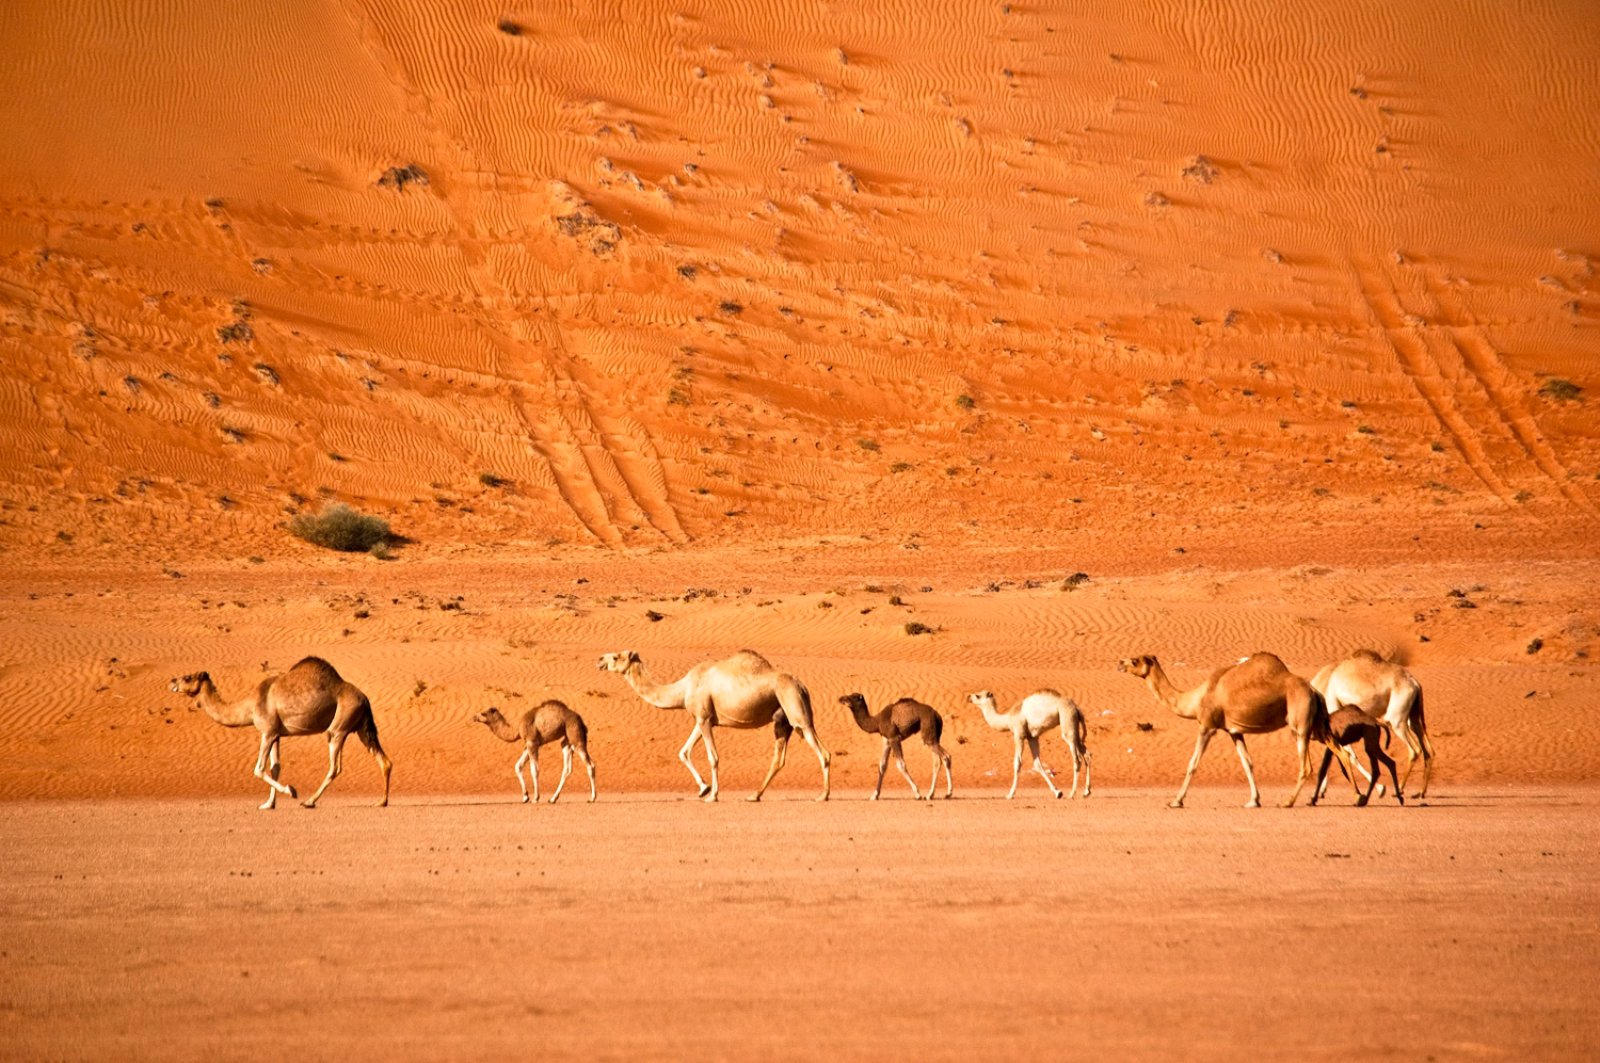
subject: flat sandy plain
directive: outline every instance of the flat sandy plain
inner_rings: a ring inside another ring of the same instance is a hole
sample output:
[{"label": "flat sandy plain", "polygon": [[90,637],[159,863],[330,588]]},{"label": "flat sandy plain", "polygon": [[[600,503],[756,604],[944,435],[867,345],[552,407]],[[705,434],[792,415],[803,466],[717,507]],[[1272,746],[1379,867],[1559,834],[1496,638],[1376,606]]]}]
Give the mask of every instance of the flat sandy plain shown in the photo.
[{"label": "flat sandy plain", "polygon": [[703,806],[678,794],[606,795],[599,803],[530,807],[497,798],[400,800],[386,811],[334,797],[319,811],[264,816],[240,799],[13,803],[0,818],[1,1016],[8,1058],[322,1058],[847,1059],[1262,1058],[1590,1059],[1600,1024],[1592,1005],[1600,937],[1600,794],[1591,787],[1464,786],[1420,809],[1347,808],[1240,810],[1236,790],[1201,789],[1182,812],[1162,808],[1167,791],[1106,789],[1086,801],[1052,802],[1036,791],[1009,804],[990,791],[929,805],[898,794],[873,806],[857,790],[823,806],[786,792],[768,803]]}]

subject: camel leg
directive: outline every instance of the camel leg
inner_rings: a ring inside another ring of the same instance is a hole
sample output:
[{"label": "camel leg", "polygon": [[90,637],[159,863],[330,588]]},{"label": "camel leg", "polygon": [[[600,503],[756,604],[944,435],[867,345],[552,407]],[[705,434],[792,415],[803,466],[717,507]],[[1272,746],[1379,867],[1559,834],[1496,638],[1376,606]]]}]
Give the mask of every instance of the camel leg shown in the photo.
[{"label": "camel leg", "polygon": [[922,797],[920,790],[910,774],[904,759],[902,746],[897,741],[893,746],[893,755],[898,769],[911,788],[916,799],[921,801]]},{"label": "camel leg", "polygon": [[709,762],[709,768],[711,780],[709,793],[702,798],[708,803],[716,802],[720,791],[719,778],[719,758],[713,736],[714,725],[707,723],[701,727],[701,736]]},{"label": "camel leg", "polygon": [[695,744],[701,737],[702,727],[702,722],[696,718],[695,724],[685,744],[680,750],[678,755],[680,760],[690,772],[696,783],[699,791],[698,796],[703,797],[711,790],[692,763],[692,751]]},{"label": "camel leg", "polygon": [[1073,768],[1073,776],[1069,790],[1067,792],[1069,798],[1075,798],[1077,789],[1079,776],[1081,755],[1077,749],[1073,748],[1069,748],[1069,752],[1071,756]]},{"label": "camel leg", "polygon": [[1008,801],[1014,798],[1019,782],[1022,759],[1023,738],[1019,735],[1014,735],[1013,782],[1007,796]]},{"label": "camel leg", "polygon": [[1409,718],[1402,721],[1401,725],[1395,729],[1406,745],[1408,753],[1407,771],[1401,782],[1402,794],[1409,785],[1410,776],[1419,758],[1423,759],[1424,771],[1423,787],[1412,795],[1415,800],[1425,796],[1428,779],[1431,773],[1431,756],[1413,731],[1411,722]]},{"label": "camel leg", "polygon": [[1179,792],[1169,806],[1173,808],[1182,808],[1186,795],[1203,754],[1214,732],[1207,730],[1202,730],[1198,735],[1195,749]]},{"label": "camel leg", "polygon": [[1092,753],[1086,750],[1083,752],[1084,768],[1084,782],[1083,795],[1086,799],[1091,793]]},{"label": "camel leg", "polygon": [[1325,748],[1313,790],[1308,800],[1308,805],[1315,806],[1323,795],[1327,780],[1328,769],[1333,758],[1332,750]]},{"label": "camel leg", "polygon": [[342,747],[348,736],[348,732],[335,732],[329,735],[329,770],[323,781],[314,794],[303,802],[303,806],[309,809],[315,808],[317,802],[328,787],[342,772]]},{"label": "camel leg", "polygon": [[[1375,756],[1374,775],[1378,774],[1382,765],[1387,767],[1394,785],[1394,790],[1398,801],[1403,807],[1404,803],[1404,797],[1396,771],[1395,761],[1380,749],[1374,749]],[[1381,785],[1375,784],[1381,798],[1382,792]]]},{"label": "camel leg", "polygon": [[1041,760],[1039,739],[1033,735],[1027,739],[1032,759],[1032,770],[1039,774],[1047,784],[1054,796],[1059,799],[1063,794],[1053,781],[1052,772]]},{"label": "camel leg", "polygon": [[555,790],[550,799],[551,804],[556,803],[572,771],[573,757],[571,745],[564,740],[561,747],[563,765],[561,777]]},{"label": "camel leg", "polygon": [[804,738],[817,755],[823,778],[823,788],[821,793],[815,800],[819,802],[825,802],[829,799],[831,788],[831,754],[822,747],[814,729],[808,726],[802,732]]},{"label": "camel leg", "polygon": [[294,787],[282,783],[267,770],[268,763],[276,754],[276,747],[280,736],[263,733],[260,750],[254,772],[255,777],[267,783],[275,792],[283,794],[291,798],[297,798],[298,794]]},{"label": "camel leg", "polygon": [[773,755],[768,772],[759,789],[747,798],[748,802],[759,802],[775,776],[785,766],[788,735],[779,737],[775,737]]},{"label": "camel leg", "polygon": [[369,713],[364,726],[356,731],[357,737],[373,754],[384,781],[384,794],[377,806],[387,807],[389,800],[392,763],[383,750],[381,746],[375,725]]},{"label": "camel leg", "polygon": [[[278,745],[274,742],[269,755],[269,775],[272,780],[278,780],[281,765],[279,760]],[[257,807],[262,810],[271,810],[275,808],[278,791],[269,785],[268,795],[264,803]]]},{"label": "camel leg", "polygon": [[[1292,807],[1302,791],[1304,785],[1311,775],[1311,763],[1309,749],[1309,734],[1299,733],[1295,735],[1299,761],[1299,771],[1296,787],[1287,800],[1283,802],[1282,807]],[[1241,755],[1250,778],[1253,795],[1253,807],[1259,807],[1259,796],[1255,789],[1255,783],[1248,759],[1244,751],[1242,736],[1235,736]]]},{"label": "camel leg", "polygon": [[584,766],[589,774],[589,805],[595,804],[595,797],[600,796],[600,792],[595,787],[595,761],[589,759],[589,749],[579,746],[578,751],[578,756],[584,758]]},{"label": "camel leg", "polygon": [[947,792],[945,797],[949,798],[951,791],[949,779],[948,762],[949,758],[940,744],[934,743],[929,747],[932,759],[932,773],[929,790],[929,799],[932,800],[935,794],[940,771],[941,763],[946,765]]},{"label": "camel leg", "polygon": [[946,784],[946,798],[950,799],[953,795],[953,781],[951,772],[952,757],[939,745],[936,750],[943,765]]},{"label": "camel leg", "polygon": [[890,743],[885,739],[882,746],[875,787],[868,800],[875,801],[879,799],[881,791],[882,782],[886,772],[890,755]]},{"label": "camel leg", "polygon": [[521,801],[526,804],[530,800],[527,786],[522,773],[524,767],[532,757],[531,749],[526,747],[514,765],[514,770],[521,792]]}]

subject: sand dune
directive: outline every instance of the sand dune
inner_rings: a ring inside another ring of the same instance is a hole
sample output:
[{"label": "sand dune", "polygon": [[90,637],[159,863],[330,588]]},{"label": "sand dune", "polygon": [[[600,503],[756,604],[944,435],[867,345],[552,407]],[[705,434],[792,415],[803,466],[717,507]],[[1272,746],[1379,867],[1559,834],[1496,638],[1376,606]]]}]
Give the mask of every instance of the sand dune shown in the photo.
[{"label": "sand dune", "polygon": [[[1205,10],[1027,5],[802,12],[766,3],[635,6],[626,19],[578,6],[433,5],[426,13],[304,2],[233,13],[173,5],[14,7],[1,16],[10,60],[0,72],[0,302],[4,315],[0,434],[7,556],[123,556],[128,534],[210,557],[284,552],[282,513],[331,495],[384,511],[427,552],[498,541],[639,547],[784,541],[825,531],[960,540],[1025,547],[1045,534],[1089,548],[1094,528],[1122,523],[1130,558],[1206,539],[1267,564],[1340,548],[1351,536],[1393,552],[1423,530],[1464,551],[1487,516],[1495,549],[1533,539],[1549,549],[1595,533],[1600,442],[1584,405],[1539,394],[1552,376],[1595,390],[1592,363],[1596,113],[1595,17],[1569,6],[1506,13],[1493,5],[1209,5]],[[514,483],[484,491],[484,470]]]}]

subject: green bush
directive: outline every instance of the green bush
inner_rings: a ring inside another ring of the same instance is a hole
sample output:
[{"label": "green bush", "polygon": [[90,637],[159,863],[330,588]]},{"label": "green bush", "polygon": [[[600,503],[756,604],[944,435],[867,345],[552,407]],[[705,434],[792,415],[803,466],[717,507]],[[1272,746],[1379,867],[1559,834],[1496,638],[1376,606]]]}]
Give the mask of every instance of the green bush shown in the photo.
[{"label": "green bush", "polygon": [[316,515],[302,514],[293,518],[289,526],[291,532],[303,540],[322,547],[344,552],[372,551],[374,547],[387,544],[392,536],[387,520],[363,514],[344,503],[337,503],[326,507]]}]

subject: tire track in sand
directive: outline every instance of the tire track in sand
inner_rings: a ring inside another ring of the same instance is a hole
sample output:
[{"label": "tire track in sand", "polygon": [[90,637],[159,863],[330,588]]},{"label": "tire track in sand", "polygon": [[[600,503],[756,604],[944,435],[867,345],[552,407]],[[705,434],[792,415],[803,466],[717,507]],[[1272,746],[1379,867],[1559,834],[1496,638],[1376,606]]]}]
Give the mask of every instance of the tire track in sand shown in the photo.
[{"label": "tire track in sand", "polygon": [[1351,261],[1351,267],[1369,314],[1379,327],[1400,368],[1479,480],[1503,501],[1510,501],[1513,493],[1499,474],[1477,432],[1461,413],[1456,398],[1427,347],[1408,325],[1396,289],[1379,268]]}]

